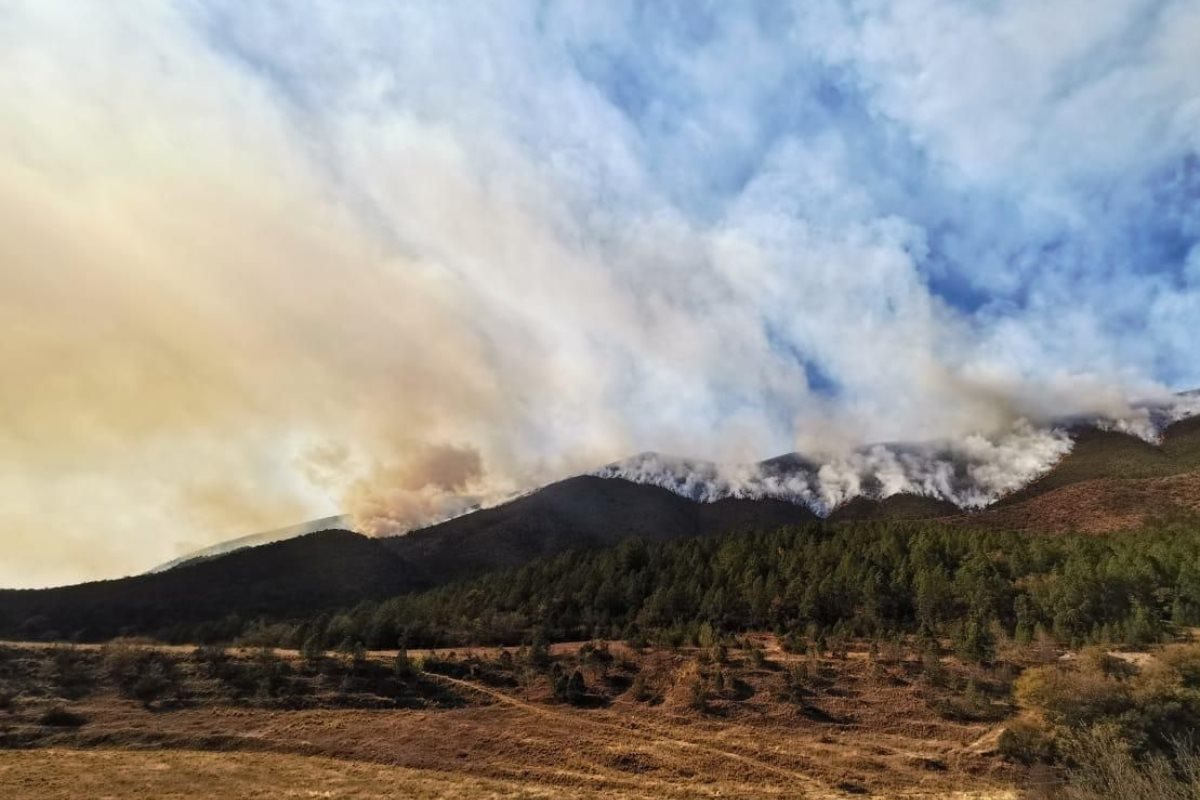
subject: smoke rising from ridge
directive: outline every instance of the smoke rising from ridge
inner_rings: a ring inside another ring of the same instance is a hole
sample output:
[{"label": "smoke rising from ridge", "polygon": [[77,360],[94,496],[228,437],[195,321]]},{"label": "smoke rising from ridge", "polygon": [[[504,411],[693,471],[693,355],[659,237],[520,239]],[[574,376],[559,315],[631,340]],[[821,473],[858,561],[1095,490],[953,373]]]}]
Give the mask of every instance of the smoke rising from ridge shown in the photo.
[{"label": "smoke rising from ridge", "polygon": [[729,465],[687,461],[649,453],[610,465],[594,473],[602,477],[619,478],[663,487],[705,503],[729,497],[779,499],[804,505],[823,517],[856,496],[881,500],[903,492],[948,501],[964,509],[978,509],[1019,488],[1046,472],[1072,448],[1070,436],[1062,429],[1037,430],[1024,421],[994,440],[979,435],[933,444],[903,445],[876,445],[826,459],[802,459],[794,462]]},{"label": "smoke rising from ridge", "polygon": [[[219,0],[181,4],[136,0],[104,7],[46,0],[9,3],[0,19],[0,426],[0,585],[36,585],[133,572],[225,538],[346,511],[371,533],[401,532],[646,449],[743,464],[789,450],[818,454],[827,472],[789,490],[827,508],[876,479],[885,490],[910,485],[972,502],[1039,468],[1062,445],[1045,427],[1057,415],[1105,416],[1145,437],[1153,427],[1130,403],[1198,384],[1194,325],[1200,314],[1200,226],[1196,219],[1200,12],[1171,2],[1138,24],[1140,4],[977,9],[935,0],[911,0],[850,15],[840,3],[781,4],[772,13],[730,2],[677,15],[668,4],[313,3],[301,9]],[[950,442],[947,453],[862,447],[897,440]]]},{"label": "smoke rising from ridge", "polygon": [[[703,503],[728,498],[772,498],[804,505],[822,518],[854,498],[884,499],[902,493],[943,500],[967,510],[980,509],[1021,488],[1047,472],[1074,448],[1070,432],[1064,425],[1036,426],[1021,418],[1008,430],[990,436],[977,433],[938,442],[899,444],[877,444],[844,453],[814,457],[796,454],[751,464],[721,464],[646,453],[602,467],[591,474],[658,486]],[[1192,392],[1167,401],[1131,407],[1124,416],[1083,418],[1072,421],[1140,437],[1151,444],[1160,441],[1163,430],[1172,423],[1200,413],[1200,396]]]}]

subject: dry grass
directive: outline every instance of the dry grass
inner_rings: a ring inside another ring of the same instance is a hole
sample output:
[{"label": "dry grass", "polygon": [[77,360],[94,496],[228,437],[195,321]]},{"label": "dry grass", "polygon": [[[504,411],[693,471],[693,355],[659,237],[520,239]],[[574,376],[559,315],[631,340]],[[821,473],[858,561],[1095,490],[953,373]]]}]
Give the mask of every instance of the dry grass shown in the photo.
[{"label": "dry grass", "polygon": [[[626,687],[607,688],[601,707],[582,709],[552,702],[544,676],[497,688],[479,679],[426,676],[465,701],[459,708],[387,709],[318,707],[288,709],[232,703],[217,696],[206,700],[199,682],[191,689],[193,701],[177,708],[151,710],[102,687],[68,704],[89,721],[77,730],[40,727],[36,714],[61,698],[22,696],[11,714],[0,712],[0,735],[35,749],[0,752],[0,785],[20,787],[14,797],[390,797],[825,798],[865,796],[881,798],[1013,798],[1013,775],[983,743],[994,737],[995,724],[943,719],[915,659],[878,665],[861,656],[843,660],[823,659],[814,666],[811,691],[801,703],[780,700],[788,668],[802,657],[784,654],[771,639],[761,639],[770,661],[760,669],[735,648],[727,664],[703,663],[697,651],[632,653],[614,646],[618,659],[638,661],[625,670],[640,670],[663,701],[657,704],[636,701]],[[671,700],[677,684],[719,671],[725,689],[711,692],[704,712]],[[589,671],[588,686],[606,687],[601,675]],[[556,647],[556,658],[571,659],[570,647]]]},{"label": "dry grass", "polygon": [[952,518],[951,522],[969,526],[987,526],[1005,530],[1035,530],[1045,532],[1077,532],[1099,534],[1135,529],[1159,519],[1175,517],[1188,518],[1200,513],[1200,470],[1167,477],[1127,479],[1103,478],[1085,480],[1048,491],[1019,503],[998,506],[976,513]]},{"label": "dry grass", "polygon": [[274,753],[221,753],[181,750],[156,751],[40,749],[36,750],[0,752],[0,783],[9,798],[44,798],[48,800],[91,798],[231,798],[342,798],[357,800],[460,798],[544,798],[560,796],[554,792],[518,784],[433,771],[309,756]]}]

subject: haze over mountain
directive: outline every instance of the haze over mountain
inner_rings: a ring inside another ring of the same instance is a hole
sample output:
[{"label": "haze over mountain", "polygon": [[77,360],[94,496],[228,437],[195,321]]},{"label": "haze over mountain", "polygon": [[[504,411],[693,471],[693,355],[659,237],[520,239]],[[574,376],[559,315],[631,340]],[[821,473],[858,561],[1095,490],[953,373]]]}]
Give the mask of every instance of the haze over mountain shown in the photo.
[{"label": "haze over mountain", "polygon": [[[1190,426],[1175,424],[1200,415],[1200,392],[1187,392],[1165,401],[1138,405],[1124,418],[1069,419],[1037,427],[1023,420],[995,441],[979,435],[956,441],[872,445],[832,459],[794,453],[751,464],[727,464],[645,453],[596,469],[591,475],[659,487],[700,504],[699,510],[676,504],[664,509],[623,492],[609,497],[606,486],[577,477],[482,510],[473,509],[429,528],[386,541],[398,552],[416,554],[414,562],[436,561],[435,573],[448,575],[460,570],[448,561],[461,557],[462,571],[517,563],[528,555],[601,544],[636,535],[651,539],[708,532],[714,528],[731,529],[744,522],[777,520],[779,524],[822,518],[832,519],[937,517],[984,509],[1001,500],[1007,503],[1083,478],[1159,477],[1172,474],[1173,452],[1191,453]],[[331,517],[273,531],[242,537],[172,560],[155,571],[242,548],[332,528],[351,528],[351,518]],[[1185,454],[1176,473],[1193,464]],[[1125,452],[1141,455],[1134,467]],[[733,501],[767,501],[752,511],[756,504]],[[806,510],[784,511],[789,504]],[[453,539],[462,549],[445,545]]]},{"label": "haze over mountain", "polygon": [[196,551],[184,555],[151,569],[148,573],[162,572],[183,565],[210,559],[239,550],[294,538],[319,531],[349,528],[349,519],[339,515],[310,521],[272,530],[239,537]]},{"label": "haze over mountain", "polygon": [[[344,531],[326,531],[256,546],[248,536],[148,575],[46,590],[0,591],[0,635],[67,635],[99,640],[123,632],[171,636],[173,626],[192,632],[199,623],[217,637],[225,626],[237,631],[247,618],[292,619],[319,611],[429,588],[568,551],[610,547],[635,536],[648,542],[779,529],[785,526],[826,522],[939,520],[939,524],[962,527],[964,537],[979,529],[1028,530],[1030,535],[1131,530],[1145,524],[1200,516],[1200,415],[1193,414],[1194,395],[1146,415],[1156,426],[1146,439],[1147,427],[1080,424],[1055,432],[1067,441],[1057,461],[1030,475],[1029,481],[977,505],[952,501],[983,496],[979,477],[982,463],[970,455],[995,450],[955,450],[940,446],[878,446],[853,465],[887,469],[861,473],[853,489],[831,506],[820,506],[823,496],[812,488],[829,479],[828,466],[794,455],[736,468],[648,455],[549,485],[494,507],[477,510],[403,536],[372,538]],[[336,518],[265,535],[282,536],[342,521]],[[1018,439],[1041,441],[1042,432],[1018,432]],[[941,475],[940,481],[913,481],[911,476]]]}]

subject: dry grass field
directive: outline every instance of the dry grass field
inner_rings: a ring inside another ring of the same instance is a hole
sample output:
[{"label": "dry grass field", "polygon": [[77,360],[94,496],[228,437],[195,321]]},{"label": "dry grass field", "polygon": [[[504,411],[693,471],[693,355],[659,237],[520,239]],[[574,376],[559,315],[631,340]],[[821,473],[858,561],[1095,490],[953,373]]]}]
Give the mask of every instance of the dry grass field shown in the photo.
[{"label": "dry grass field", "polygon": [[[556,646],[554,659],[580,668],[589,688],[585,702],[574,705],[554,699],[548,680],[513,667],[510,673],[494,667],[497,652],[434,654],[430,661],[448,674],[423,673],[401,693],[391,678],[393,654],[373,653],[352,668],[347,657],[327,657],[325,666],[310,675],[296,654],[273,654],[294,682],[293,694],[230,696],[190,651],[177,649],[162,654],[177,661],[179,693],[142,702],[108,685],[102,676],[115,657],[111,650],[9,646],[5,657],[8,692],[0,726],[0,796],[7,798],[379,797],[832,798],[1015,798],[1013,773],[994,753],[999,723],[1009,711],[996,703],[995,719],[971,721],[948,709],[915,659],[811,658],[784,653],[766,639],[762,658],[734,649],[717,664],[698,651],[632,651],[613,645],[606,662],[581,657],[576,646]],[[253,665],[260,656],[240,652],[229,660]],[[938,681],[967,680],[950,665]],[[809,678],[797,689],[795,665]]]}]

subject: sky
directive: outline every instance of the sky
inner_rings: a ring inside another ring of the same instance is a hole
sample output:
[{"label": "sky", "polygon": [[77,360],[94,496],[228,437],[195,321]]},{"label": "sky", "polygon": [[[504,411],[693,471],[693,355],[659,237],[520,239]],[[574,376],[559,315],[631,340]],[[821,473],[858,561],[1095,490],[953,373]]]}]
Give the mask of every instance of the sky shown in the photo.
[{"label": "sky", "polygon": [[867,443],[976,436],[1056,413],[1120,413],[1131,400],[1200,386],[1200,2],[897,0],[893,2],[478,2],[162,0],[0,0],[0,586],[37,586],[130,574],[223,539],[344,511],[367,533],[395,533],[644,450],[743,462],[791,451],[832,452]]}]

